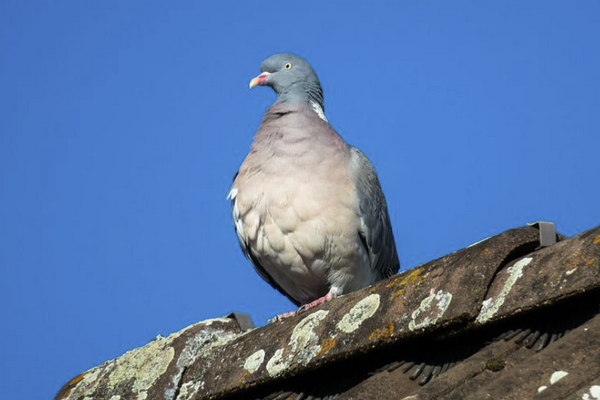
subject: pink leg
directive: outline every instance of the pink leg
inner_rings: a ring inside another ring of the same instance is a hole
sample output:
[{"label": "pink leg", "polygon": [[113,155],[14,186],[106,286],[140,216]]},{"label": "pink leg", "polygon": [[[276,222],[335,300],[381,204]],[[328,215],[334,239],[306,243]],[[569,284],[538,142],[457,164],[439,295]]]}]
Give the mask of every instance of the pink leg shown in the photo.
[{"label": "pink leg", "polygon": [[333,291],[330,291],[324,296],[315,300],[314,301],[303,305],[298,309],[297,313],[299,313],[307,310],[311,308],[334,299],[337,295],[337,293]]},{"label": "pink leg", "polygon": [[329,301],[337,297],[338,290],[335,288],[331,288],[329,292],[324,296],[315,300],[312,302],[302,305],[298,310],[280,314],[270,319],[269,319],[268,323],[273,323],[278,322],[286,318],[290,317],[295,316],[311,308],[321,304]]},{"label": "pink leg", "polygon": [[289,312],[277,315],[274,317],[268,320],[268,322],[269,324],[279,322],[283,320],[284,319],[297,315],[297,311],[293,311]]}]

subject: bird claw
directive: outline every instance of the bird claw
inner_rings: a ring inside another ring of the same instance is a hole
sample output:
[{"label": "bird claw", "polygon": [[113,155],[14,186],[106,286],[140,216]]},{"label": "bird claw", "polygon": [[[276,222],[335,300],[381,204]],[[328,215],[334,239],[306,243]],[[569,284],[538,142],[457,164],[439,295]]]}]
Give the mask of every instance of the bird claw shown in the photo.
[{"label": "bird claw", "polygon": [[287,318],[295,316],[298,312],[299,310],[297,311],[293,311],[277,315],[274,317],[269,319],[268,322],[269,324],[273,324],[274,323],[279,322]]},{"label": "bird claw", "polygon": [[315,300],[315,301],[303,305],[298,309],[297,313],[303,312],[311,308],[329,301],[337,297],[336,293],[333,292],[329,292],[324,296]]},{"label": "bird claw", "polygon": [[333,292],[329,292],[328,294],[320,298],[319,298],[312,302],[305,304],[298,308],[298,310],[285,313],[277,315],[274,317],[268,320],[268,323],[274,323],[282,321],[284,319],[295,316],[306,311],[311,308],[329,301],[338,296]]}]

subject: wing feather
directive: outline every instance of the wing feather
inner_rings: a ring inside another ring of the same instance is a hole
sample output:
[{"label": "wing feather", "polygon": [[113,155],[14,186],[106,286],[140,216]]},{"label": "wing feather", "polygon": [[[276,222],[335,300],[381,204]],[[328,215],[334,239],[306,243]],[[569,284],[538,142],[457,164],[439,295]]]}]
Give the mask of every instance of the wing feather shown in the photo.
[{"label": "wing feather", "polygon": [[359,235],[368,252],[372,268],[380,273],[382,278],[387,278],[397,273],[400,266],[392,229],[385,198],[374,168],[366,156],[358,149],[351,147],[353,167],[355,173],[359,202],[359,213],[361,221]]}]

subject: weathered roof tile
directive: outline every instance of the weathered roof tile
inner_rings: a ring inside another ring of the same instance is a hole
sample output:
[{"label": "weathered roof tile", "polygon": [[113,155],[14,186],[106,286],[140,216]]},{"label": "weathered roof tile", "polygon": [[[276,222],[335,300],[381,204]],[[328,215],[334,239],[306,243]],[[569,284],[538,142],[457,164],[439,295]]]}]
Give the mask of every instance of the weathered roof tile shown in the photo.
[{"label": "weathered roof tile", "polygon": [[[547,386],[543,393],[549,397],[578,392],[592,396],[593,380],[600,375],[590,361],[600,359],[600,336],[587,334],[600,328],[596,314],[600,290],[600,227],[545,248],[539,248],[539,230],[535,227],[525,227],[508,231],[354,293],[349,294],[292,318],[244,333],[231,319],[199,324],[166,338],[152,343],[89,371],[67,385],[56,398],[73,400],[86,398],[118,400],[110,397],[183,400],[214,399],[333,397],[342,399],[431,398],[486,398],[488,392],[515,394],[516,398],[532,398],[541,386]],[[570,367],[569,375],[554,384],[546,383],[551,374],[561,369],[560,362]],[[553,315],[562,316],[554,322]],[[566,308],[571,303],[576,309]]]}]

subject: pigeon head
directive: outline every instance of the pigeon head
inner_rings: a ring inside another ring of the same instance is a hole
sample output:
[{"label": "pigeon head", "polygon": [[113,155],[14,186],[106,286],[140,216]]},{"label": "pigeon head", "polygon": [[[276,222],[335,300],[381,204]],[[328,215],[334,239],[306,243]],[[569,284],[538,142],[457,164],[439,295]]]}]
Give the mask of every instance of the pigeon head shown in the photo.
[{"label": "pigeon head", "polygon": [[303,58],[290,54],[283,53],[276,54],[268,58],[261,63],[261,69],[262,73],[250,81],[250,88],[258,85],[263,86],[270,86],[277,93],[279,101],[299,101],[314,102],[324,109],[322,88],[316,74],[310,65]]}]

